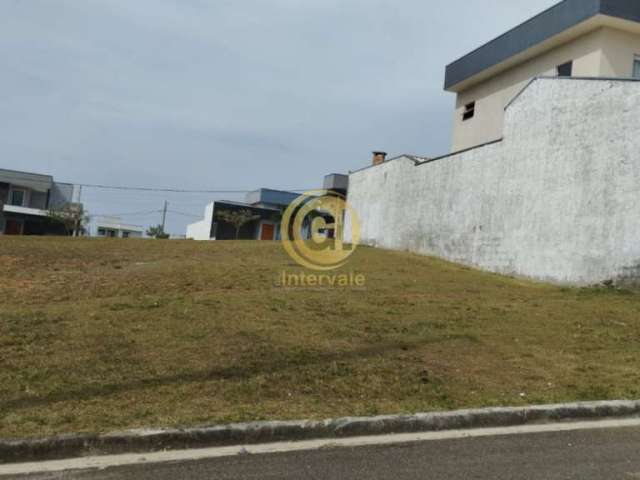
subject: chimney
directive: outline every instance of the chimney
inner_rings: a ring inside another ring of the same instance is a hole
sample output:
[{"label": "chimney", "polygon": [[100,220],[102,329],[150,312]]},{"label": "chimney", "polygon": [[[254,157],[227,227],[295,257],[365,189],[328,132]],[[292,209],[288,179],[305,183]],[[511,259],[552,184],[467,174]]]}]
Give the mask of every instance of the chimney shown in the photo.
[{"label": "chimney", "polygon": [[373,154],[373,158],[372,163],[375,167],[375,165],[379,165],[385,162],[387,154],[386,152],[378,151],[374,151]]}]

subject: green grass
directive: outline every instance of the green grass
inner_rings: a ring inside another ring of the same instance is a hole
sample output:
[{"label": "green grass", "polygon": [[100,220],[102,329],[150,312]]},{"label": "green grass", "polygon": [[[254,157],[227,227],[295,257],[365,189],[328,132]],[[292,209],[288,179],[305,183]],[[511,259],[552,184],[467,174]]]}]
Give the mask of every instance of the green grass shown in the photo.
[{"label": "green grass", "polygon": [[427,257],[361,248],[345,270],[366,274],[366,289],[322,288],[286,290],[275,285],[281,272],[300,271],[276,242],[239,242],[135,241],[0,237],[0,436],[8,438],[78,432],[98,432],[146,426],[178,426],[267,419],[316,418],[410,412],[469,407],[640,397],[640,295],[612,289],[571,289],[532,283],[476,271]]}]

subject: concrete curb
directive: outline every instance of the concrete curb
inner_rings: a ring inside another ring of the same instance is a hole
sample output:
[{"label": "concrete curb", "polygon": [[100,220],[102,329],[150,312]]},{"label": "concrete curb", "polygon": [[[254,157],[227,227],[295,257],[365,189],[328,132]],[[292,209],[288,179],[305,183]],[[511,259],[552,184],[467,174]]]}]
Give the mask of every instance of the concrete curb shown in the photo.
[{"label": "concrete curb", "polygon": [[31,440],[0,440],[0,463],[19,462],[77,457],[91,455],[149,452],[153,451],[183,449],[315,439],[348,437],[398,433],[407,433],[509,426],[548,422],[636,416],[640,415],[640,401],[605,401],[522,407],[512,407],[462,410],[456,411],[370,417],[350,417],[321,421],[260,422],[182,429],[135,430],[98,435],[71,435]]}]

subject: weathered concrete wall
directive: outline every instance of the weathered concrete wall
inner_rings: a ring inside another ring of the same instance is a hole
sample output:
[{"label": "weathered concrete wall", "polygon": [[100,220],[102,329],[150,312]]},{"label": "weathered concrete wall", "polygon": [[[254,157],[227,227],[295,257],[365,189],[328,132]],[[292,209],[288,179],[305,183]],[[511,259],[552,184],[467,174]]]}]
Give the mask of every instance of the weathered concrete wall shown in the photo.
[{"label": "weathered concrete wall", "polygon": [[542,78],[533,81],[507,109],[503,141],[416,166],[410,159],[401,159],[350,174],[349,201],[360,217],[362,242],[373,246],[430,254],[496,272],[566,283],[589,284],[624,277],[640,278],[640,87],[640,82],[615,80],[556,79]]}]

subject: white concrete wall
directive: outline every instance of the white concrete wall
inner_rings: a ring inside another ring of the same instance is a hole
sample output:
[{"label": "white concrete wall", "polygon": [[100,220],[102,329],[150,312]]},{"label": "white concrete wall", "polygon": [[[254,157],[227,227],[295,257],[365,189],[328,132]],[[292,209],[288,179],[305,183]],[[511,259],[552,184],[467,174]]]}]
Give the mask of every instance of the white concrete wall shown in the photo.
[{"label": "white concrete wall", "polygon": [[503,141],[417,166],[406,158],[350,174],[349,201],[360,217],[363,243],[384,248],[429,254],[496,272],[572,284],[589,284],[627,276],[640,276],[640,89],[640,83],[631,81],[559,79],[537,79],[506,110]]},{"label": "white concrete wall", "polygon": [[205,207],[205,215],[203,220],[189,225],[187,226],[186,237],[187,239],[200,240],[212,240],[211,235],[211,231],[213,220],[213,214],[215,205],[214,201]]}]

